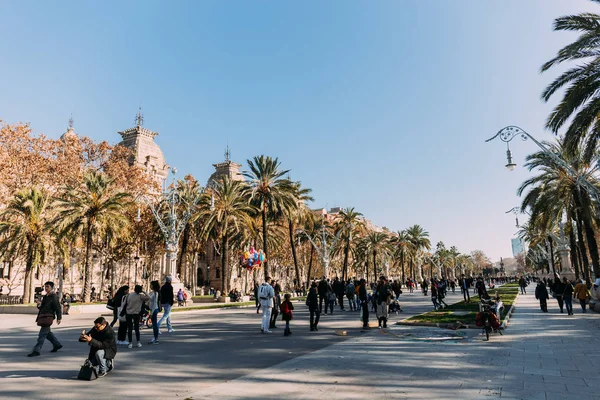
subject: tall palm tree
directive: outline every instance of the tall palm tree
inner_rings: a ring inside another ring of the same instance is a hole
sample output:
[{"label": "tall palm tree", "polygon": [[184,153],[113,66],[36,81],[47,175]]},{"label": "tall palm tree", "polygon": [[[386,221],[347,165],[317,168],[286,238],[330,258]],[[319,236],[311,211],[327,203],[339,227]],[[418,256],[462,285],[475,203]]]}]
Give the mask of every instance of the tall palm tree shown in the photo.
[{"label": "tall palm tree", "polygon": [[[229,280],[230,276],[229,259],[230,236],[241,231],[243,226],[248,227],[252,225],[252,221],[251,214],[255,211],[253,206],[249,203],[249,188],[246,182],[233,180],[228,176],[224,174],[215,184],[211,189],[211,193],[204,194],[201,204],[202,213],[206,214],[204,229],[205,234],[216,229],[221,240],[221,262],[222,274],[221,274],[223,293],[228,293]],[[211,195],[214,199],[214,206],[208,206],[211,202]]]},{"label": "tall palm tree", "polygon": [[431,249],[431,243],[429,237],[429,233],[423,229],[420,225],[415,224],[406,230],[406,234],[408,235],[408,239],[412,247],[412,252],[411,263],[415,263],[418,267],[418,271],[419,279],[422,280],[423,276],[421,268],[419,261],[423,251]]},{"label": "tall palm tree", "polygon": [[[177,181],[176,190],[181,200],[180,204],[183,204],[186,209],[184,212],[188,211],[187,208],[198,203],[201,193],[201,188],[197,180],[190,175],[187,175],[184,179]],[[186,222],[186,224],[183,230],[181,242],[181,250],[178,255],[177,268],[178,273],[182,278],[185,274],[185,270],[186,270],[184,261],[187,253],[193,229],[193,218]],[[195,209],[189,210],[194,214]]]},{"label": "tall palm tree", "polygon": [[301,286],[301,281],[295,242],[295,228],[297,223],[301,220],[305,218],[307,214],[311,212],[306,205],[306,202],[315,200],[308,194],[313,190],[306,188],[303,189],[300,182],[292,182],[292,193],[290,193],[291,197],[295,200],[295,204],[290,207],[287,212],[288,230],[291,249],[295,270],[297,286]]},{"label": "tall palm tree", "polygon": [[17,192],[0,215],[0,255],[11,259],[25,252],[26,262],[23,303],[32,303],[34,299],[33,284],[33,275],[40,262],[44,262],[45,256],[51,244],[53,223],[51,218],[53,203],[49,195],[45,190],[35,187],[31,187]]},{"label": "tall palm tree", "polygon": [[[567,147],[574,150],[583,140],[587,138],[586,153],[589,157],[595,150],[600,136],[600,97],[599,93],[600,85],[600,15],[592,13],[581,13],[583,14],[563,16],[555,19],[553,29],[557,31],[577,32],[581,35],[573,42],[560,49],[556,56],[547,62],[540,68],[543,73],[557,65],[574,62],[579,63],[574,67],[569,69],[554,80],[542,93],[542,99],[547,102],[558,90],[562,95],[562,99],[549,116],[546,124],[555,134],[567,123],[571,121],[565,136]],[[599,3],[599,0],[591,0]],[[560,90],[566,86],[566,90]]]},{"label": "tall palm tree", "polygon": [[105,225],[123,226],[130,222],[124,211],[131,203],[131,197],[128,193],[117,192],[113,185],[113,181],[107,178],[103,173],[92,170],[84,174],[83,185],[67,187],[65,192],[57,201],[58,216],[56,221],[60,224],[59,231],[59,237],[73,237],[77,235],[83,235],[86,247],[85,252],[83,297],[85,302],[90,302],[92,271],[90,264],[93,240],[99,227]]},{"label": "tall palm tree", "polygon": [[409,237],[406,230],[396,231],[396,234],[392,236],[391,242],[395,249],[395,256],[399,259],[401,268],[401,276],[402,282],[406,282],[405,275],[405,261],[409,254],[410,248],[409,250],[410,244]]},{"label": "tall palm tree", "polygon": [[348,279],[347,269],[351,243],[353,235],[356,236],[356,233],[362,229],[364,225],[362,218],[362,213],[355,211],[354,206],[350,208],[342,209],[337,216],[334,227],[335,233],[344,241],[344,257],[342,274],[342,278],[344,281]]},{"label": "tall palm tree", "polygon": [[[563,167],[555,162],[546,152],[540,151],[527,156],[525,165],[530,171],[537,169],[540,173],[524,181],[517,192],[521,197],[525,191],[529,190],[524,196],[521,209],[531,209],[531,222],[535,224],[536,228],[545,232],[555,230],[562,218],[563,214],[567,214],[567,224],[571,226],[571,221],[575,221],[578,229],[580,251],[586,277],[588,276],[587,259],[586,255],[588,251],[596,274],[600,273],[598,247],[595,235],[593,216],[597,214],[597,205],[586,190],[582,190],[579,182],[582,178],[595,186],[597,191],[600,186],[595,176],[600,158],[596,150],[589,160],[585,157],[582,144],[567,151],[565,144],[560,139],[555,143],[544,142],[550,151],[560,156],[571,168],[575,172],[575,176],[566,173]],[[584,234],[587,241],[587,251],[585,247]]]},{"label": "tall palm tree", "polygon": [[268,156],[261,155],[255,156],[253,160],[247,160],[250,170],[243,173],[244,176],[249,179],[249,183],[251,188],[251,199],[253,203],[260,211],[262,219],[262,228],[263,250],[266,256],[266,261],[264,264],[264,272],[265,276],[269,276],[269,256],[267,219],[276,214],[282,214],[295,206],[298,203],[294,197],[295,192],[293,183],[289,180],[281,177],[287,174],[290,170],[281,170],[278,158],[272,158]]},{"label": "tall palm tree", "polygon": [[370,231],[365,238],[367,246],[371,252],[373,258],[373,262],[374,282],[377,278],[377,256],[387,256],[390,252],[391,249],[389,237],[386,233],[382,232],[374,231]]}]

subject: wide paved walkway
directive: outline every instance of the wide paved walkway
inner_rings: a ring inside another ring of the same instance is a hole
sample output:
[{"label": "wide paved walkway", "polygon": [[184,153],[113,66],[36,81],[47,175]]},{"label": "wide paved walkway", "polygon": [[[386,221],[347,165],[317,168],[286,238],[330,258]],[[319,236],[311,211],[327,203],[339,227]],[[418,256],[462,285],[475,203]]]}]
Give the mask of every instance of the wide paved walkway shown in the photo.
[{"label": "wide paved walkway", "polygon": [[[461,331],[463,338],[447,341],[437,339],[453,332],[439,329],[396,325],[387,331],[360,332],[357,313],[337,313],[323,318],[320,332],[308,332],[306,308],[299,304],[293,326],[294,336],[285,339],[280,331],[272,336],[258,332],[260,317],[252,309],[195,311],[174,315],[176,333],[162,335],[163,344],[135,349],[120,349],[116,371],[93,383],[73,379],[86,353],[86,346],[76,341],[83,326],[90,327],[90,316],[72,316],[55,331],[66,347],[57,354],[48,353],[48,343],[41,357],[31,359],[24,357],[35,341],[36,330],[32,316],[2,315],[0,327],[0,399],[13,398],[57,399],[74,398],[143,398],[170,399],[372,399],[600,399],[600,313],[583,314],[576,306],[574,316],[560,314],[554,300],[550,301],[550,314],[541,313],[533,295],[519,295],[516,311],[504,336],[494,335],[487,343],[478,330]],[[432,309],[429,298],[416,293],[404,296],[402,303],[408,315]],[[335,336],[334,329],[348,329],[348,337]],[[144,343],[151,337],[146,329],[142,334]],[[454,302],[460,298],[458,293],[449,296]],[[391,318],[397,321],[402,315]]]},{"label": "wide paved walkway", "polygon": [[245,399],[257,398],[268,399],[313,399],[322,398],[351,399],[487,399],[491,398],[514,399],[600,399],[600,314],[590,312],[581,315],[581,309],[575,308],[575,315],[560,314],[555,301],[551,299],[548,314],[542,314],[532,293],[519,296],[515,314],[504,336],[494,335],[488,343],[478,331],[469,330],[465,339],[451,342],[438,342],[426,339],[440,331],[433,328],[423,328],[396,326],[387,333],[379,331],[330,346],[229,382],[207,388],[190,396],[194,399],[208,398]]}]

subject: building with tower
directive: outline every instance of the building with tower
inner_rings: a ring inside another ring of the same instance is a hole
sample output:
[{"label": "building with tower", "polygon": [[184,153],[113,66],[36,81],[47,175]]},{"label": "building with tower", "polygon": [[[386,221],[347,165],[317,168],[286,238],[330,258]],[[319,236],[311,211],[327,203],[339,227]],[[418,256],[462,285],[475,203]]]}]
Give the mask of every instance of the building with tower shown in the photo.
[{"label": "building with tower", "polygon": [[[209,242],[206,247],[204,253],[199,257],[197,282],[199,286],[205,285],[222,291],[222,285],[221,256],[217,252],[216,247],[213,243]],[[233,162],[230,158],[230,153],[228,146],[225,152],[225,161],[213,164],[215,170],[208,179],[206,187],[211,189],[219,179],[224,176],[228,176],[231,180],[240,181],[244,181],[245,179],[240,170],[242,164]],[[234,284],[237,283],[237,272],[241,272],[232,267],[232,282],[230,282],[230,287],[242,287]]]},{"label": "building with tower", "polygon": [[136,165],[144,170],[159,183],[163,186],[167,179],[169,170],[162,151],[153,139],[160,134],[143,127],[144,119],[140,109],[136,117],[134,127],[117,133],[121,134],[122,140],[119,144],[133,151],[133,158],[131,164]]}]

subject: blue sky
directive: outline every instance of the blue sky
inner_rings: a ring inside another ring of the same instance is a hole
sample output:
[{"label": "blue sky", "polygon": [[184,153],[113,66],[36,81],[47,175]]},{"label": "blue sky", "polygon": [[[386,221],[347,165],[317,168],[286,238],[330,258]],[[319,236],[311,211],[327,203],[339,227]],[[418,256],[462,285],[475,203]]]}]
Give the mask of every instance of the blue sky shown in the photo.
[{"label": "blue sky", "polygon": [[560,70],[539,75],[539,67],[575,36],[551,31],[553,18],[582,11],[600,12],[600,6],[585,0],[525,0],[301,1],[291,2],[243,1],[138,1],[116,2],[69,1],[53,2],[0,0],[0,77],[0,118],[7,122],[30,122],[35,131],[56,138],[65,131],[70,114],[74,115],[76,132],[98,140],[119,141],[118,131],[132,126],[138,106],[142,104],[146,127],[161,133],[157,140],[170,164],[177,166],[181,174],[191,173],[204,183],[229,144],[233,159],[241,163],[259,153],[278,157],[292,178],[313,189],[314,207],[352,206],[374,222],[396,231],[418,223],[429,231],[433,244],[441,240],[465,253],[480,248],[495,261],[511,255],[510,239],[516,231],[513,216],[503,213],[520,202],[515,190],[530,174],[522,168],[524,157],[537,149],[532,142],[513,142],[512,150],[519,167],[510,174],[505,169],[505,145],[501,142],[483,143],[505,125],[517,124],[541,140],[552,139],[542,126],[553,105],[539,101],[541,91]]}]

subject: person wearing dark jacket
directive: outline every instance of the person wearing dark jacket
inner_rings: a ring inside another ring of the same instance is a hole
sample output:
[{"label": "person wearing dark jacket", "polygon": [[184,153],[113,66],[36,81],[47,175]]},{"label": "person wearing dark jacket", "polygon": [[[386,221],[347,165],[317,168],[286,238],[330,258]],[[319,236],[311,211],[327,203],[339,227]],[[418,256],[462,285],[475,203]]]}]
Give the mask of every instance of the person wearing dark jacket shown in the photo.
[{"label": "person wearing dark jacket", "polygon": [[317,292],[317,283],[313,282],[309,290],[306,301],[306,305],[308,306],[310,315],[310,331],[318,331],[318,326],[320,315],[319,302]]},{"label": "person wearing dark jacket", "polygon": [[555,281],[552,290],[557,301],[560,309],[560,312],[563,313],[564,304],[563,300],[563,296],[565,291],[565,285],[561,282],[559,277],[555,275]]},{"label": "person wearing dark jacket", "polygon": [[278,285],[273,284],[274,288],[274,291],[275,295],[273,299],[273,306],[271,312],[271,316],[269,325],[269,329],[277,328],[276,324],[277,318],[280,312],[281,301],[280,290],[278,289]]},{"label": "person wearing dark jacket", "polygon": [[369,324],[369,305],[367,288],[367,284],[364,278],[360,280],[360,285],[358,295],[361,304],[362,310],[363,329],[370,329]]},{"label": "person wearing dark jacket", "polygon": [[323,303],[324,301],[327,308],[327,301],[328,303],[327,295],[328,283],[326,280],[325,275],[321,280],[318,285],[319,305],[319,312],[321,313],[323,310]]},{"label": "person wearing dark jacket", "polygon": [[337,276],[334,280],[333,285],[333,290],[338,300],[341,312],[342,311],[344,311],[344,307],[343,300],[345,291],[345,287],[344,282],[340,281],[338,277]]},{"label": "person wearing dark jacket", "polygon": [[540,303],[540,307],[543,312],[548,312],[547,305],[547,300],[549,297],[547,289],[545,284],[543,281],[539,281],[536,287],[535,291],[535,295],[536,299],[538,299]]},{"label": "person wearing dark jacket", "polygon": [[129,285],[125,285],[121,287],[117,290],[117,291],[113,298],[113,307],[114,305],[113,314],[113,319],[110,325],[112,328],[118,320],[118,307],[122,304],[122,300],[123,298],[127,293],[129,289]]},{"label": "person wearing dark jacket", "polygon": [[[54,291],[54,283],[49,281],[43,285],[46,292],[42,299],[37,301],[38,313],[36,320],[39,325],[42,318],[48,319],[57,320],[57,325],[60,325],[62,318],[62,310],[57,295]],[[46,339],[52,343],[53,347],[52,352],[56,352],[63,347],[51,330],[51,323],[47,326],[42,326],[41,325],[37,342],[31,353],[26,356],[31,357],[39,356],[43,345]]]},{"label": "person wearing dark jacket", "polygon": [[165,284],[161,287],[160,292],[161,305],[164,311],[162,318],[158,322],[158,328],[160,329],[161,324],[166,320],[168,331],[170,333],[174,332],[171,323],[171,309],[174,303],[174,295],[173,288],[171,282],[172,278],[170,275],[165,277]]},{"label": "person wearing dark jacket", "polygon": [[573,315],[572,302],[573,295],[574,291],[572,284],[568,281],[566,277],[563,277],[563,287],[564,285],[563,297],[564,303],[567,310],[568,315]]},{"label": "person wearing dark jacket", "polygon": [[113,329],[103,317],[99,317],[94,322],[94,327],[85,334],[85,330],[80,337],[79,341],[88,343],[90,347],[88,358],[93,365],[98,367],[98,377],[102,377],[114,369],[114,361],[117,351],[117,346]]}]

